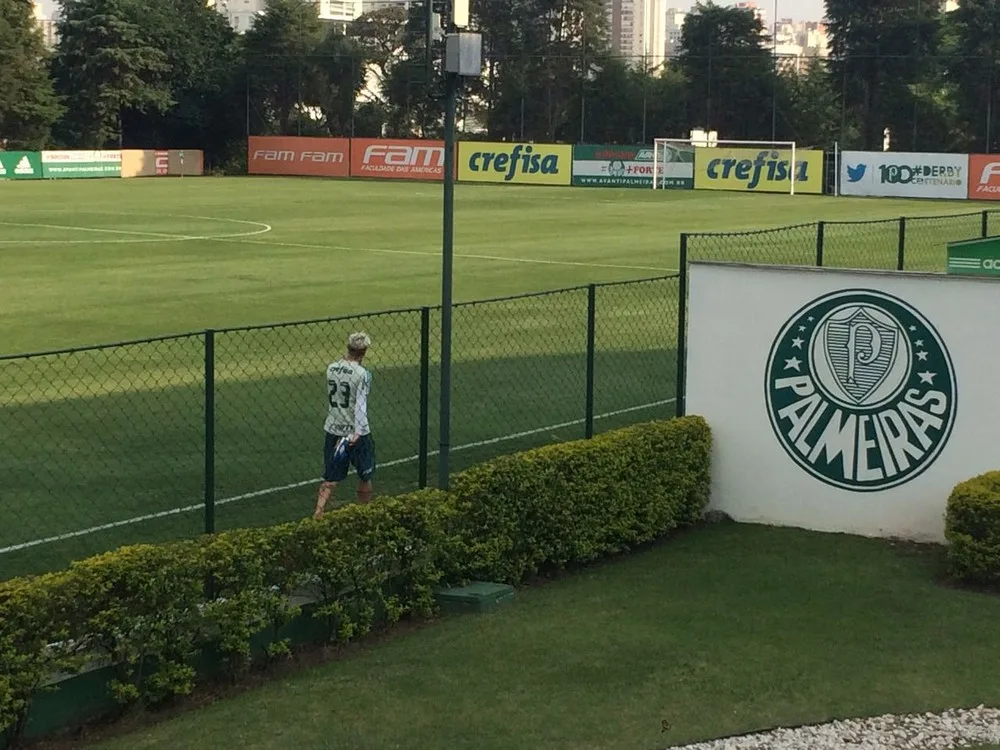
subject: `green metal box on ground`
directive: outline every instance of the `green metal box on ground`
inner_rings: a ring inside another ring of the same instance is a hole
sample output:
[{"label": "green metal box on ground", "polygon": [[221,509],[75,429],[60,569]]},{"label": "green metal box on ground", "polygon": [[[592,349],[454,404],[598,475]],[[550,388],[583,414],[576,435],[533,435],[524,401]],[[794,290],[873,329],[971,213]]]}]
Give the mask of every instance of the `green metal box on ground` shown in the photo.
[{"label": "green metal box on ground", "polygon": [[952,275],[1000,277],[1000,236],[947,243],[947,274]]},{"label": "green metal box on ground", "polygon": [[491,611],[514,600],[516,590],[511,586],[505,584],[485,582],[473,582],[465,586],[450,588],[442,588],[434,590],[434,595],[444,612],[449,614],[478,613]]}]

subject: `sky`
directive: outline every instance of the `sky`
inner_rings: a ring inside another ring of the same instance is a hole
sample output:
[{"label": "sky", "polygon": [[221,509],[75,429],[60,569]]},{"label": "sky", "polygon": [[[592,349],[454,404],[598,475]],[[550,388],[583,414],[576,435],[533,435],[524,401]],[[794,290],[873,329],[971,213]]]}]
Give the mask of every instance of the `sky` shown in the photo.
[{"label": "sky", "polygon": [[[825,13],[825,5],[824,0],[777,0],[778,18],[791,18],[798,21],[821,21]],[[769,24],[774,13],[775,0],[754,0],[758,6],[766,11]],[[679,7],[686,10],[695,4],[695,0],[679,0]],[[734,0],[714,0],[718,5],[734,5]],[[673,3],[667,2],[668,7]]]}]

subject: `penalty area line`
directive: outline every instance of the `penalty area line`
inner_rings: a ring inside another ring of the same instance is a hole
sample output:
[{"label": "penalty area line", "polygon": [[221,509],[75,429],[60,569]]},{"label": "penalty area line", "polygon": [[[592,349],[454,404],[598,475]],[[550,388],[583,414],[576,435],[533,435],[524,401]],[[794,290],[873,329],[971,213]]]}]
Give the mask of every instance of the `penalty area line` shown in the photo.
[{"label": "penalty area line", "polygon": [[[161,519],[203,509],[205,503],[198,503],[178,508],[147,514],[57,535],[51,536],[0,548],[0,555],[101,532],[148,521]],[[451,449],[452,453],[493,445],[546,432],[585,424],[585,419],[576,419],[568,421],[456,446]],[[217,507],[299,488],[321,482],[320,477],[263,489],[217,500],[215,506]],[[594,415],[595,420],[604,419],[675,403],[677,398],[672,398]],[[417,461],[420,457],[415,455],[382,463],[379,468],[388,468]],[[438,450],[428,452],[429,457],[439,455]]]}]

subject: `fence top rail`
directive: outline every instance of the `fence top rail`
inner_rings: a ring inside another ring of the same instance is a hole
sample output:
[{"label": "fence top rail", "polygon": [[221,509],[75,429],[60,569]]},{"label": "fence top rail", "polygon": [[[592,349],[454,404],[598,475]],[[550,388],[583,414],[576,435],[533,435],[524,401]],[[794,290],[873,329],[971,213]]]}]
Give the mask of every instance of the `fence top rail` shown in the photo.
[{"label": "fence top rail", "polygon": [[594,286],[599,289],[610,287],[616,287],[652,283],[674,279],[679,279],[680,275],[680,271],[654,277],[643,278],[609,282],[603,282],[595,283]]},{"label": "fence top rail", "polygon": [[[98,344],[39,351],[0,355],[0,362],[83,353],[185,339],[202,338],[209,332],[221,334],[268,330],[360,319],[419,313],[426,309],[432,311],[441,310],[441,305],[423,306],[364,312],[312,319],[308,319],[195,331]],[[543,297],[587,289],[590,285],[584,285],[454,303],[452,308],[457,308],[536,297]],[[594,283],[599,288],[661,281],[679,277],[679,272],[658,276],[620,281]]]},{"label": "fence top rail", "polygon": [[1000,208],[986,208],[976,211],[946,214],[903,216],[881,219],[852,220],[848,219],[824,220],[766,228],[737,231],[724,231],[716,232],[706,231],[681,233],[689,238],[702,237],[730,237],[758,235],[815,226],[819,224],[832,225],[868,225],[897,223],[902,219],[908,221],[952,219],[978,217],[984,214],[994,214],[1000,212]]},{"label": "fence top rail", "polygon": [[[215,329],[215,333],[222,334],[277,329],[300,326],[339,322],[362,318],[368,318],[419,313],[423,310],[425,306],[399,308],[339,315],[319,318],[276,322],[265,324],[259,324]],[[435,306],[427,306],[431,309],[438,309],[440,305]]]},{"label": "fence top rail", "polygon": [[814,221],[803,223],[766,228],[738,231],[714,232],[690,232],[682,233],[682,236],[687,236],[688,238],[703,237],[731,237],[754,236],[810,227],[815,227],[819,225],[820,221]]},{"label": "fence top rail", "polygon": [[40,351],[0,355],[0,361],[23,360],[51,356],[69,355],[118,348],[129,347],[162,342],[204,337],[205,331],[192,331],[188,332],[114,342]]}]

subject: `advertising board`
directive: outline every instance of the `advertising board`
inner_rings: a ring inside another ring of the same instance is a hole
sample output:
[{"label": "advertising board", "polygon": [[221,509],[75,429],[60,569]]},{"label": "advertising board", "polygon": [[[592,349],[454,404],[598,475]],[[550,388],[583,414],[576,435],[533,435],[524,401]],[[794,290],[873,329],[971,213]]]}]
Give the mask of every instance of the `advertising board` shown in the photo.
[{"label": "advertising board", "polygon": [[[653,183],[654,151],[652,147],[642,146],[622,146],[578,145],[573,148],[572,184],[578,186],[621,187],[636,187],[651,188]],[[666,188],[692,189],[694,185],[694,147],[674,146],[665,146],[660,149],[666,156],[658,168],[659,184]]]},{"label": "advertising board", "polygon": [[118,150],[75,150],[71,151],[41,151],[42,176],[47,179],[94,178],[122,177],[122,152]]},{"label": "advertising board", "polygon": [[354,138],[351,142],[351,163],[350,176],[355,177],[442,181],[444,174],[444,141],[420,140],[397,140]]},{"label": "advertising board", "polygon": [[0,151],[0,180],[11,180],[40,179],[42,175],[41,156],[39,152],[12,151]]},{"label": "advertising board", "polygon": [[[790,192],[792,149],[713,148],[695,148],[695,189],[759,192]],[[823,194],[823,180],[824,156],[822,151],[796,150],[795,192],[806,194]]]},{"label": "advertising board", "polygon": [[972,154],[969,158],[969,173],[967,197],[972,200],[988,200],[993,201],[1000,200],[1000,155],[996,154],[992,155]]},{"label": "advertising board", "polygon": [[959,275],[1000,277],[1000,237],[987,237],[947,243],[947,273]]},{"label": "advertising board", "polygon": [[458,145],[458,179],[462,181],[477,182],[568,186],[571,182],[573,147],[569,145],[475,142],[464,141]]},{"label": "advertising board", "polygon": [[703,415],[713,430],[712,505],[740,521],[924,541],[943,542],[945,504],[955,484],[996,467],[996,446],[1000,444],[1000,399],[995,398],[995,374],[1000,366],[1000,349],[982,346],[995,337],[995,321],[1000,319],[1000,281],[949,275],[706,263],[691,264],[686,413]]},{"label": "advertising board", "polygon": [[840,194],[847,196],[922,198],[945,199],[967,199],[969,190],[969,156],[960,154],[913,153],[905,152],[868,152],[844,151],[841,158],[840,181]]},{"label": "advertising board", "polygon": [[350,138],[336,138],[274,136],[250,136],[248,140],[248,173],[260,175],[315,176],[330,177],[348,177],[350,172]]}]

